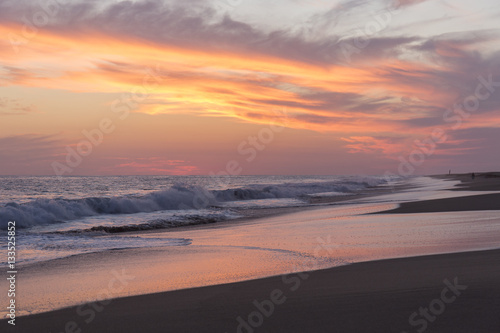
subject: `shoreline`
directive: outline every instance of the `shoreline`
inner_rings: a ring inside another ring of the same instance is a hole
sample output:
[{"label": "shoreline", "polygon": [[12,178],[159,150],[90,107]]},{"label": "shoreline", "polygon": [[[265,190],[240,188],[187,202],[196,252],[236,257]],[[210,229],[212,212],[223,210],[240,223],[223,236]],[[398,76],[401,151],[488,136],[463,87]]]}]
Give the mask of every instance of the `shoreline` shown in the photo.
[{"label": "shoreline", "polygon": [[482,194],[467,196],[450,198],[427,200],[400,203],[400,207],[391,210],[374,213],[375,214],[404,214],[421,213],[444,212],[462,212],[477,211],[500,210],[500,193],[495,193],[493,194]]},{"label": "shoreline", "polygon": [[[308,205],[289,207],[265,208],[257,208],[243,209],[242,212],[248,214],[239,218],[211,223],[172,227],[172,228],[155,229],[140,231],[128,231],[121,233],[124,234],[151,233],[180,232],[191,230],[230,227],[237,224],[247,224],[260,219],[276,217],[291,214],[331,207],[351,201],[369,198],[405,190],[411,187],[406,184],[392,186],[378,186],[370,187],[360,192],[353,195],[346,195],[330,197],[310,197]],[[356,204],[355,201],[349,204]]]},{"label": "shoreline", "polygon": [[[402,202],[398,208],[387,211],[378,212],[374,214],[398,214],[421,213],[439,212],[466,211],[500,210],[500,173],[483,173],[476,176],[472,179],[471,174],[445,175],[430,176],[434,178],[450,180],[458,180],[462,182],[450,190],[453,191],[468,191],[477,192],[477,194],[459,197],[416,201],[412,202]],[[486,192],[489,191],[498,191],[498,193],[494,193],[480,194],[479,192]]]},{"label": "shoreline", "polygon": [[[378,259],[352,263],[342,266],[313,271],[303,266],[303,272],[289,274],[290,280],[304,282],[310,279],[302,279],[303,276],[320,276],[315,283],[316,294],[307,294],[292,293],[297,302],[289,302],[293,305],[283,307],[279,303],[279,308],[286,308],[280,317],[277,312],[275,320],[273,315],[262,328],[266,327],[273,332],[301,332],[308,331],[303,327],[300,331],[291,326],[286,329],[278,325],[282,320],[295,321],[297,308],[312,317],[319,316],[316,320],[333,325],[348,325],[342,320],[337,318],[335,323],[326,318],[328,311],[344,313],[348,322],[357,322],[363,317],[377,316],[366,312],[358,319],[353,307],[350,313],[332,302],[327,302],[320,297],[321,291],[328,291],[325,297],[338,297],[345,302],[344,307],[355,304],[360,308],[366,307],[366,302],[377,302],[373,294],[378,294],[383,299],[397,294],[396,301],[401,302],[401,307],[409,307],[407,301],[415,303],[415,299],[423,298],[423,294],[428,293],[428,287],[437,288],[437,282],[422,287],[418,279],[409,281],[408,290],[399,290],[399,284],[406,283],[394,278],[398,276],[405,281],[408,277],[401,270],[407,269],[415,271],[414,265],[418,263],[422,272],[427,271],[434,275],[438,272],[449,273],[456,270],[467,276],[465,270],[479,270],[478,275],[468,276],[473,280],[477,280],[479,292],[484,293],[492,289],[496,295],[493,299],[499,300],[500,292],[496,286],[500,286],[500,261],[495,259],[500,257],[500,242],[495,250],[480,250],[449,252],[443,254],[404,256],[393,259]],[[175,332],[199,332],[204,330],[199,319],[184,316],[183,311],[190,311],[193,306],[197,308],[196,315],[204,316],[205,312],[212,313],[213,318],[208,320],[222,327],[213,332],[230,332],[231,327],[223,328],[225,324],[230,318],[231,308],[245,308],[238,300],[230,301],[233,290],[238,288],[247,297],[252,294],[260,295],[261,289],[271,288],[269,292],[275,289],[281,274],[263,278],[247,277],[238,282],[218,284],[215,280],[205,286],[179,288],[172,291],[148,292],[125,297],[108,297],[107,301],[95,305],[99,308],[106,302],[102,316],[99,311],[95,311],[97,319],[88,324],[83,320],[82,331],[103,332],[134,332],[143,330],[128,330],[133,323],[123,326],[123,330],[115,330],[116,325],[127,319],[135,305],[140,304],[139,314],[148,322],[141,323],[152,332],[163,331],[178,324]],[[499,202],[500,194],[479,194],[460,197],[409,202],[404,202],[396,209],[367,214],[373,216],[377,214],[413,214],[429,212],[450,212],[449,207],[458,207],[457,211],[469,211],[482,210],[487,205],[489,210],[500,210]],[[110,263],[117,260],[155,253],[165,255],[164,250],[169,253],[177,251],[171,248],[144,248],[146,249],[110,250],[99,253],[82,254],[44,262],[28,264],[28,275],[37,270],[47,272],[47,266],[58,268],[64,275],[64,267],[74,268],[76,262],[81,263],[75,266],[90,269],[93,259],[107,258],[97,270],[103,272],[113,267]],[[275,214],[219,223],[143,232],[151,235],[172,235],[190,232],[202,232],[209,228],[217,228],[234,227],[240,225],[251,226],[261,221],[287,215],[296,216],[321,212],[321,208],[328,209],[336,205],[327,205],[296,207],[295,212],[283,211]],[[76,311],[77,305],[40,313],[18,316],[19,324],[25,323],[27,332],[37,332],[34,327],[45,327],[50,331],[64,331],[64,326],[56,327],[63,321],[73,321],[81,317]],[[457,177],[445,175],[446,176],[432,176],[437,178],[444,177],[451,180],[462,180],[458,190],[482,191],[500,188],[500,179],[493,179],[487,183],[481,178],[476,184],[466,180],[464,174]],[[210,248],[204,248],[192,247],[193,254],[190,258],[202,264],[203,258],[197,258]],[[362,279],[379,275],[387,288],[380,291],[378,285]],[[340,290],[332,290],[332,281],[338,279],[338,275],[345,276],[345,280],[339,281]],[[218,303],[210,305],[211,300],[220,296],[221,292],[227,296]],[[363,331],[361,326],[338,326],[353,331]],[[310,309],[303,306],[304,301],[312,308],[317,308],[325,317],[320,316]],[[490,265],[475,267],[476,263],[489,259]],[[326,325],[317,327],[316,332],[331,331]],[[164,309],[165,317],[159,310],[164,302],[172,305]],[[479,307],[483,305],[470,300],[467,306]],[[495,288],[486,287],[490,278],[496,283]],[[392,330],[389,319],[381,321],[390,326],[382,331]],[[406,318],[406,331],[413,331]],[[449,332],[461,332],[459,325]],[[109,316],[113,317],[108,325],[105,319]],[[212,295],[208,300],[202,297],[207,294]],[[487,195],[491,200],[480,200]],[[387,193],[393,193],[393,189],[386,189]],[[177,319],[171,321],[167,320],[170,316]],[[7,325],[4,319],[0,325]],[[372,196],[383,195],[375,192]],[[433,262],[441,262],[434,267]],[[499,306],[494,301],[492,307]],[[250,266],[253,264],[249,261],[245,263]],[[301,322],[308,323],[305,317]],[[252,300],[248,303],[251,310]],[[180,309],[178,304],[185,304]],[[380,312],[378,316],[386,316]],[[189,323],[189,327],[181,326]],[[455,262],[450,267],[449,262]],[[414,290],[420,290],[417,295]],[[232,331],[237,331],[235,326]],[[355,199],[351,197],[345,200]],[[466,311],[462,307],[460,311]],[[234,323],[238,323],[233,317]]]},{"label": "shoreline", "polygon": [[453,190],[457,191],[461,191],[465,190],[470,191],[498,191],[500,188],[499,186],[500,182],[500,172],[484,172],[482,173],[475,173],[474,179],[472,179],[472,173],[462,174],[440,175],[436,175],[430,176],[439,179],[444,179],[457,180],[462,181]]},{"label": "shoreline", "polygon": [[[310,200],[307,205],[301,206],[262,208],[245,208],[240,211],[245,215],[237,218],[219,221],[215,222],[176,226],[165,228],[138,230],[133,230],[114,232],[104,232],[102,236],[125,235],[123,236],[172,233],[199,230],[213,229],[231,227],[238,225],[242,225],[251,224],[261,219],[277,217],[297,213],[333,207],[344,202],[373,197],[389,193],[393,193],[410,188],[407,184],[402,184],[389,187],[384,185],[369,187],[359,192],[352,195],[344,195],[329,197],[309,197]],[[106,249],[101,251],[90,252],[73,254],[62,257],[47,259],[42,261],[26,262],[17,263],[18,268],[24,268],[32,266],[36,266],[41,263],[50,262],[68,258],[88,255],[94,253],[105,253],[116,249]],[[350,204],[356,204],[355,202]]]},{"label": "shoreline", "polygon": [[[426,323],[429,332],[495,332],[500,328],[500,250],[491,250],[380,260],[358,263],[321,270],[279,276],[226,284],[119,298],[95,304],[95,310],[88,306],[79,310],[77,306],[34,315],[19,317],[16,326],[24,332],[62,332],[67,326],[89,332],[237,332],[239,325],[241,332],[251,332],[248,328],[264,332],[388,332],[415,331]],[[445,305],[442,313],[430,314],[434,321],[425,321],[423,315],[418,315],[419,324],[410,324],[410,316],[421,308],[429,308],[432,302]],[[269,300],[274,300],[273,312],[269,317],[257,314],[258,308],[255,303],[269,305]],[[437,301],[450,284],[459,287],[455,295],[450,291],[443,295],[453,302],[446,303]],[[262,324],[251,327],[252,315],[258,319],[262,317]],[[14,332],[15,328],[7,327],[6,332]],[[7,326],[6,320],[1,320],[0,325]]]},{"label": "shoreline", "polygon": [[[242,212],[248,214],[238,218],[209,223],[205,223],[154,229],[122,231],[118,232],[106,232],[102,235],[110,236],[115,235],[136,235],[161,234],[200,230],[223,228],[232,227],[236,225],[244,225],[251,224],[262,219],[284,216],[291,214],[333,207],[341,203],[360,199],[364,199],[386,194],[393,193],[410,188],[407,184],[403,184],[389,187],[385,186],[378,186],[370,187],[360,192],[353,195],[346,195],[330,197],[324,197],[310,198],[312,202],[309,202],[309,205],[288,207],[262,208],[251,208],[243,209]],[[91,252],[74,254],[63,257],[31,262],[23,262],[16,264],[20,268],[24,268],[59,260],[73,257],[84,256],[95,253],[103,253],[121,249],[106,249],[106,250]],[[356,202],[352,202],[351,205],[356,205]],[[127,249],[135,249],[133,248],[124,248]]]}]

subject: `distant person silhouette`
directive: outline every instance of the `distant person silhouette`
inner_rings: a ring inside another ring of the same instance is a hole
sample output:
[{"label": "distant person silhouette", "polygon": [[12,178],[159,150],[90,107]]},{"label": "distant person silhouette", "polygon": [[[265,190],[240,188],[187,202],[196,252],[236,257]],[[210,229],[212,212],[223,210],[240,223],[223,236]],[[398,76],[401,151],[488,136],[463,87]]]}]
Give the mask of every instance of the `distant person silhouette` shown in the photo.
[{"label": "distant person silhouette", "polygon": [[475,177],[475,173],[472,173],[471,176],[471,177],[474,181]]}]

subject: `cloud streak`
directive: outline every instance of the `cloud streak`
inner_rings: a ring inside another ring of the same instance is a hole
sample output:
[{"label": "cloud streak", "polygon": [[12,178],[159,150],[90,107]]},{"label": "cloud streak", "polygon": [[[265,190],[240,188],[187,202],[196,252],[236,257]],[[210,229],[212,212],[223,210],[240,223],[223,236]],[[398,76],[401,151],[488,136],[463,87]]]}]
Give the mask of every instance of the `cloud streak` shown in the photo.
[{"label": "cloud streak", "polygon": [[[500,31],[493,29],[438,33],[431,36],[405,35],[379,33],[361,38],[352,33],[359,15],[374,9],[379,12],[387,8],[396,8],[402,13],[418,5],[428,5],[428,1],[417,0],[397,1],[345,1],[324,11],[303,19],[304,24],[293,29],[271,30],[243,18],[218,11],[210,2],[135,1],[119,2],[75,1],[45,11],[40,2],[22,1],[4,1],[0,5],[0,34],[25,38],[25,42],[18,44],[19,54],[12,51],[11,39],[0,41],[0,47],[6,55],[0,62],[0,81],[3,85],[60,89],[82,92],[127,93],[139,87],[148,68],[155,68],[160,77],[148,101],[140,105],[134,112],[153,114],[190,113],[205,116],[226,116],[253,123],[267,123],[275,118],[273,110],[286,108],[289,116],[288,127],[333,133],[343,138],[347,149],[353,153],[367,153],[375,151],[393,157],[418,138],[425,136],[434,128],[443,126],[443,113],[474,90],[479,75],[500,81]],[[468,129],[490,126],[500,108],[500,94],[493,94],[461,128]],[[189,166],[174,170],[167,160],[160,162],[151,160],[126,163],[118,167],[136,170],[145,167],[159,171],[192,172]],[[28,28],[20,19],[27,13],[35,13],[43,9],[48,19],[46,23],[32,31],[32,39],[25,35]],[[31,113],[32,109],[0,100],[0,115]],[[364,45],[347,62],[341,48],[346,45]]]}]

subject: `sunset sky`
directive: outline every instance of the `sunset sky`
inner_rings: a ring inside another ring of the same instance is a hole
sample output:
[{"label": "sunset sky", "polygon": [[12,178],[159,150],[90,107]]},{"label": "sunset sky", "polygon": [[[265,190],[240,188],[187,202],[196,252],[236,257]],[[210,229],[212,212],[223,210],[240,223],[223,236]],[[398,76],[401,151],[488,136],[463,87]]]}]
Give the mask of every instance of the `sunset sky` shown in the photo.
[{"label": "sunset sky", "polygon": [[145,1],[1,0],[0,11],[0,175],[117,175],[138,174],[173,175],[218,173],[226,170],[229,162],[239,174],[400,174],[404,163],[414,166],[407,174],[484,171],[500,170],[500,3],[495,0],[328,0],[181,0]]}]

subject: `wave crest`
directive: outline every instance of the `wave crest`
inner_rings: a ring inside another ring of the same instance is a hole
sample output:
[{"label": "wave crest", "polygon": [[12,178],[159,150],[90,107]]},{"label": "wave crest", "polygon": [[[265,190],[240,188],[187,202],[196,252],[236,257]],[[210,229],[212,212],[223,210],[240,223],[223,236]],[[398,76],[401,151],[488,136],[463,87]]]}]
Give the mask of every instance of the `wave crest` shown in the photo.
[{"label": "wave crest", "polygon": [[211,193],[200,187],[190,187],[175,186],[167,190],[152,193],[139,197],[99,197],[70,200],[64,199],[40,199],[23,204],[9,203],[0,208],[1,229],[6,230],[8,221],[16,221],[17,226],[23,228],[39,225],[59,222],[103,214],[128,214],[166,210],[181,210],[197,208],[202,204],[206,207],[217,204],[217,202]]},{"label": "wave crest", "polygon": [[[16,221],[16,225],[21,228],[66,221],[104,214],[123,214],[146,213],[167,210],[205,209],[211,207],[220,206],[222,202],[247,200],[292,198],[307,199],[317,193],[324,193],[351,194],[367,188],[387,183],[385,177],[364,177],[350,178],[349,177],[335,181],[308,183],[288,183],[272,185],[249,185],[239,188],[207,191],[204,187],[176,185],[166,190],[154,192],[141,196],[93,197],[78,199],[39,199],[21,204],[11,202],[0,208],[0,229],[6,230],[8,221]],[[153,228],[153,224],[147,228]]]}]

